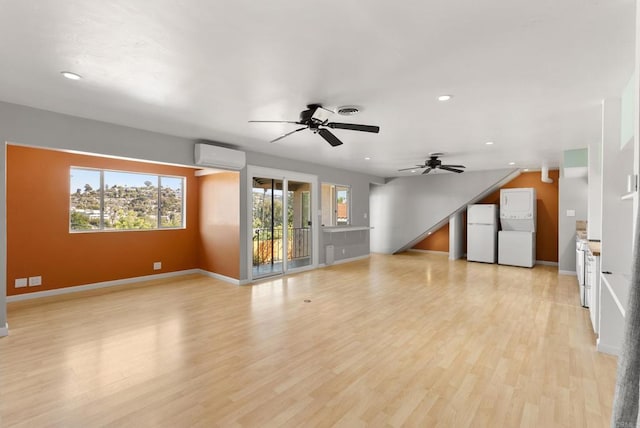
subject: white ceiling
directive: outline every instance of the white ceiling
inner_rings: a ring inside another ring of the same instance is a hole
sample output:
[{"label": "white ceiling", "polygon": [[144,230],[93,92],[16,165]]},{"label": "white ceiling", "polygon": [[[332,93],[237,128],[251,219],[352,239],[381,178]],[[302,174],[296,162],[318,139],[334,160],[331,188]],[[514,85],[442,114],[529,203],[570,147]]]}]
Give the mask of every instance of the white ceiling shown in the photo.
[{"label": "white ceiling", "polygon": [[[266,1],[94,0],[0,0],[0,100],[189,138],[214,140],[251,150],[384,176],[401,175],[396,170],[423,162],[430,152],[446,152],[445,161],[464,164],[471,170],[506,168],[511,160],[519,167],[539,167],[543,161],[557,167],[563,150],[583,147],[600,139],[601,98],[620,95],[634,68],[635,0],[431,0],[392,2],[385,0]],[[363,106],[362,114],[352,117],[336,116],[334,120],[381,126],[379,135],[335,129],[334,133],[346,143],[333,149],[321,137],[306,130],[273,144],[267,142],[297,125],[247,123],[249,119],[296,120],[306,104],[315,102],[331,108],[343,105]],[[67,69],[85,77],[79,81],[65,80],[59,73]],[[446,104],[435,99],[443,93],[455,96]]]}]

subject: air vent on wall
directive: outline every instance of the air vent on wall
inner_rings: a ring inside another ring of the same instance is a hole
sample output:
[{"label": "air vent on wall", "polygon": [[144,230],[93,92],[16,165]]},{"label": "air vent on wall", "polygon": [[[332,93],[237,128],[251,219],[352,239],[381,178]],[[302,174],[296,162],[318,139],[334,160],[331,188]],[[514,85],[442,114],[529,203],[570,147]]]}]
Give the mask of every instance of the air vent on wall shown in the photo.
[{"label": "air vent on wall", "polygon": [[246,164],[246,156],[245,152],[207,144],[195,143],[195,165],[217,168],[235,170],[240,170],[244,168]]}]

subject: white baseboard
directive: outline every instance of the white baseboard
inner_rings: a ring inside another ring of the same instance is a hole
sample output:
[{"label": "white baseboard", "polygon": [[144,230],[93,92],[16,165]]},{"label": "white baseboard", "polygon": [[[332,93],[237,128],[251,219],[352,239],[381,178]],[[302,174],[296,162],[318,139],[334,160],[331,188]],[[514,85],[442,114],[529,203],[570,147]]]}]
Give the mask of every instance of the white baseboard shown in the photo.
[{"label": "white baseboard", "polygon": [[244,285],[249,283],[249,281],[247,280],[239,280],[234,278],[219,274],[208,271],[202,269],[198,269],[199,273],[200,273],[205,276],[206,276],[226,282],[237,285]]},{"label": "white baseboard", "polygon": [[186,270],[156,274],[117,280],[107,281],[96,283],[62,288],[58,289],[35,292],[11,296],[7,296],[7,302],[13,302],[65,294],[102,288],[129,284],[133,283],[179,276],[201,273],[200,269],[189,269],[191,270]]},{"label": "white baseboard", "polygon": [[561,275],[571,275],[575,276],[576,275],[576,271],[558,270],[558,274]]},{"label": "white baseboard", "polygon": [[536,263],[538,265],[555,266],[558,266],[558,263],[556,262],[546,261],[540,260],[536,260],[535,264]]},{"label": "white baseboard", "polygon": [[325,264],[327,263],[320,264],[319,263],[318,268],[322,268],[336,265],[341,264],[352,262],[369,258],[371,254],[368,254],[364,255],[350,258],[342,259],[334,261],[334,263],[330,265]]},{"label": "white baseboard", "polygon": [[8,322],[7,324],[6,322],[4,327],[0,327],[0,337],[4,337],[9,335],[9,333]]},{"label": "white baseboard", "polygon": [[603,344],[599,342],[598,341],[596,348],[598,351],[604,353],[612,355],[617,356],[620,354],[620,348],[614,346]]},{"label": "white baseboard", "polygon": [[433,254],[448,255],[449,255],[449,252],[444,251],[430,250],[416,249],[412,248],[407,250],[407,251],[412,252],[416,252]]}]

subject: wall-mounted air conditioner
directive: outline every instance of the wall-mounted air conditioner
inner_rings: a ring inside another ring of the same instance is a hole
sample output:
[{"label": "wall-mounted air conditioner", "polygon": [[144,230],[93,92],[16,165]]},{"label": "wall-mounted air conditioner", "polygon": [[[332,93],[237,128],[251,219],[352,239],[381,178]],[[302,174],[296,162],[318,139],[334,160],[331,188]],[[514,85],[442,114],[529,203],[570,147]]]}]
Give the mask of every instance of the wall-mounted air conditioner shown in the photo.
[{"label": "wall-mounted air conditioner", "polygon": [[246,165],[246,156],[245,152],[207,144],[197,143],[195,145],[195,164],[201,166],[216,168],[235,170],[242,170]]}]

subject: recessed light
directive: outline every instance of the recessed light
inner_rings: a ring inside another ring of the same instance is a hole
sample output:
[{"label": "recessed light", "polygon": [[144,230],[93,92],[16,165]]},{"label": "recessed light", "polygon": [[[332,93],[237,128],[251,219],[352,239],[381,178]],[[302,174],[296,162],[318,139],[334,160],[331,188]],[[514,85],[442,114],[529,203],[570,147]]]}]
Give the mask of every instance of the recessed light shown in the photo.
[{"label": "recessed light", "polygon": [[495,143],[492,141],[488,141],[484,144],[488,145],[492,145]]},{"label": "recessed light", "polygon": [[418,171],[416,170],[411,170],[411,173],[415,173]]},{"label": "recessed light", "polygon": [[438,95],[438,100],[441,101],[449,101],[452,97],[452,95],[440,95],[439,97]]},{"label": "recessed light", "polygon": [[514,163],[516,162],[509,162],[509,166],[510,164],[511,166],[516,164]]},{"label": "recessed light", "polygon": [[371,160],[371,157],[368,157],[368,156],[363,159],[368,161]]},{"label": "recessed light", "polygon": [[79,80],[83,77],[78,74],[72,72],[66,71],[62,71],[61,74],[66,78],[72,80]]}]

